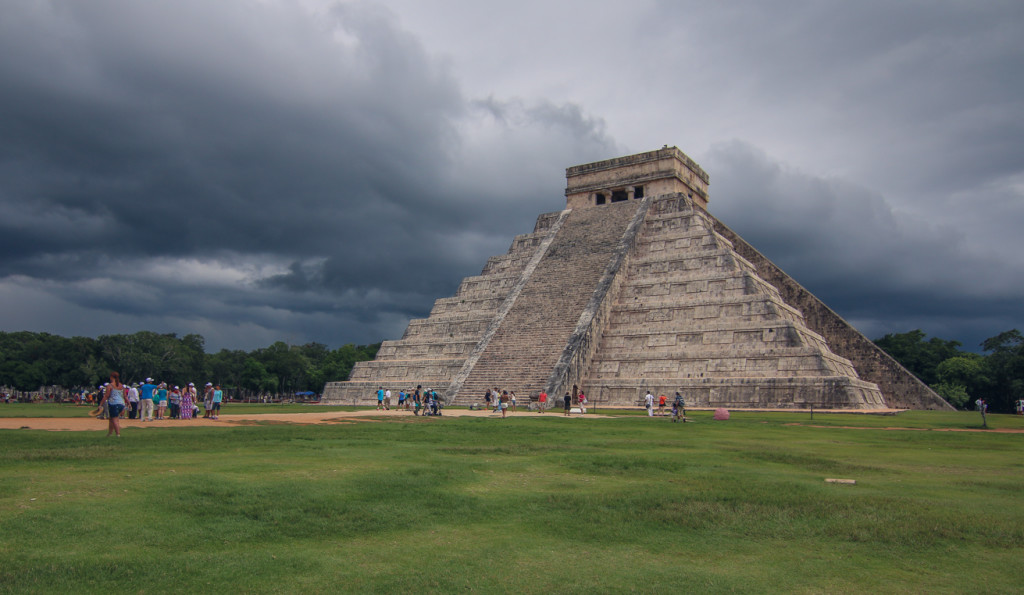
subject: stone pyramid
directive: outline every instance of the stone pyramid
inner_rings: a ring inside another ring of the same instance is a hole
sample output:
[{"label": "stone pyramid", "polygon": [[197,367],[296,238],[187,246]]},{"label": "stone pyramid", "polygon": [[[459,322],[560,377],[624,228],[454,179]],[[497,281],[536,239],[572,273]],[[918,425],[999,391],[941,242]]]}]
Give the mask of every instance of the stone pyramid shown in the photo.
[{"label": "stone pyramid", "polygon": [[514,389],[523,401],[545,391],[554,399],[578,386],[596,406],[635,406],[647,391],[671,396],[679,390],[690,407],[864,409],[905,408],[929,409],[950,408],[946,402],[705,210],[709,176],[677,147],[665,149],[567,168],[567,209],[539,216],[532,233],[515,237],[508,253],[490,258],[479,276],[465,278],[454,296],[437,300],[428,318],[411,321],[402,339],[383,343],[375,361],[357,363],[347,382],[331,382],[324,388],[323,403],[372,404],[379,385],[396,392],[420,386],[435,389],[451,404],[479,403],[486,388]]}]

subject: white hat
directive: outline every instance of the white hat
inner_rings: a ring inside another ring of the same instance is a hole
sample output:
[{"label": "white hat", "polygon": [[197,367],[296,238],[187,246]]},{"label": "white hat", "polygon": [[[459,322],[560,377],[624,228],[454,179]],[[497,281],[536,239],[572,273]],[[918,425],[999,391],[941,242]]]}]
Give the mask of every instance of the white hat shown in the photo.
[{"label": "white hat", "polygon": [[153,378],[147,377],[145,380],[146,383],[152,383],[154,381]]},{"label": "white hat", "polygon": [[207,382],[205,386],[212,386],[214,385],[210,382]]},{"label": "white hat", "polygon": [[191,382],[187,385],[190,386],[194,386],[194,383]]},{"label": "white hat", "polygon": [[180,388],[177,385],[176,384],[173,388],[176,390]]}]

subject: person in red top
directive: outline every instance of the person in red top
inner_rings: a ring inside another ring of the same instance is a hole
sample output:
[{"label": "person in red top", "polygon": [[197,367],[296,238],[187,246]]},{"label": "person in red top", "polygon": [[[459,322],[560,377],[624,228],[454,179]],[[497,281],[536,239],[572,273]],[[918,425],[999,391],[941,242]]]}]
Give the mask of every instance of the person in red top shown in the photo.
[{"label": "person in red top", "polygon": [[658,403],[658,415],[662,416],[665,414],[666,400],[666,396],[663,394],[659,396]]},{"label": "person in red top", "polygon": [[539,395],[538,399],[539,403],[539,409],[540,413],[544,413],[545,409],[546,409],[547,399],[548,396],[546,392],[542,390]]}]

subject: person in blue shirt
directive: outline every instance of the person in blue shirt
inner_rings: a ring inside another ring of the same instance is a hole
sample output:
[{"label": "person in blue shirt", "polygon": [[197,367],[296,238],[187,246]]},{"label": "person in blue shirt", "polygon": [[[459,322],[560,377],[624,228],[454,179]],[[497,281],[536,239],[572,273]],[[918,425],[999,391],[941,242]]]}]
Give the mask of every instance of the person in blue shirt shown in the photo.
[{"label": "person in blue shirt", "polygon": [[139,418],[143,421],[153,421],[154,404],[153,401],[154,392],[157,388],[152,378],[146,378],[145,383],[140,386],[140,414]]}]

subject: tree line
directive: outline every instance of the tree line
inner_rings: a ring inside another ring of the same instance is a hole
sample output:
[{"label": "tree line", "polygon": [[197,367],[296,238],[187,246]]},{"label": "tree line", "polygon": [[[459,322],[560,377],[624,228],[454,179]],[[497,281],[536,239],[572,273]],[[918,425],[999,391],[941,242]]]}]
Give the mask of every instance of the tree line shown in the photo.
[{"label": "tree line", "polygon": [[289,345],[279,341],[267,347],[251,351],[223,349],[213,354],[205,353],[205,339],[199,334],[176,335],[142,331],[132,334],[104,335],[97,338],[79,337],[66,338],[49,333],[22,332],[0,332],[0,386],[23,392],[45,391],[65,393],[94,389],[108,378],[110,371],[118,371],[125,382],[140,382],[148,377],[182,386],[190,382],[220,384],[233,399],[259,395],[288,396],[306,392],[319,394],[327,381],[345,380],[356,362],[373,359],[381,344],[361,345],[348,344],[333,350],[322,344]]},{"label": "tree line", "polygon": [[981,354],[960,350],[961,343],[935,337],[925,340],[926,334],[920,329],[900,334],[888,334],[874,342],[951,404],[959,409],[972,409],[977,398],[984,399],[992,411],[1013,413],[1015,401],[1024,397],[1024,336],[1016,329],[1006,331],[985,340],[979,345],[985,353]]}]

